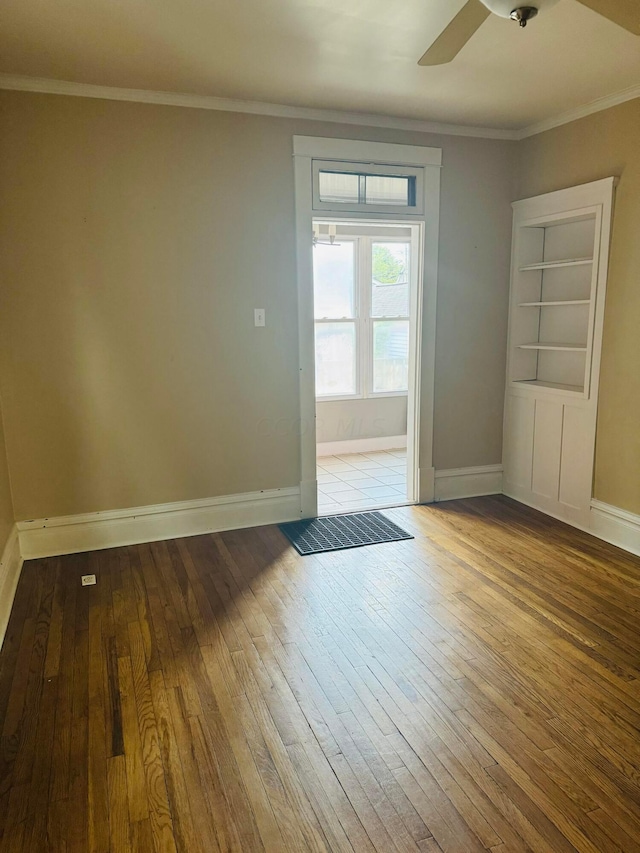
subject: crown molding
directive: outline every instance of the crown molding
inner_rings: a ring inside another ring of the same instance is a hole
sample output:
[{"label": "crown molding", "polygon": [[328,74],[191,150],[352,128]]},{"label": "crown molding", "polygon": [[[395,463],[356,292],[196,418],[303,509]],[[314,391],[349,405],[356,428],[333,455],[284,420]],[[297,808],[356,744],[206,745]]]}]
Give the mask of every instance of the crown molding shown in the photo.
[{"label": "crown molding", "polygon": [[446,135],[518,141],[640,97],[640,84],[600,98],[555,116],[519,129],[495,128],[452,124],[375,114],[303,107],[202,95],[104,86],[51,79],[0,73],[0,89],[133,102],[232,112],[302,120],[318,121]]},{"label": "crown molding", "polygon": [[602,97],[543,121],[528,126],[515,133],[515,138],[519,140],[527,138],[560,126],[640,97],[640,84],[607,96]]},{"label": "crown molding", "polygon": [[251,114],[293,119],[318,121],[428,133],[483,138],[513,140],[518,139],[518,130],[468,126],[373,114],[335,110],[310,108],[193,94],[122,88],[8,74],[0,74],[0,89],[144,103]]}]

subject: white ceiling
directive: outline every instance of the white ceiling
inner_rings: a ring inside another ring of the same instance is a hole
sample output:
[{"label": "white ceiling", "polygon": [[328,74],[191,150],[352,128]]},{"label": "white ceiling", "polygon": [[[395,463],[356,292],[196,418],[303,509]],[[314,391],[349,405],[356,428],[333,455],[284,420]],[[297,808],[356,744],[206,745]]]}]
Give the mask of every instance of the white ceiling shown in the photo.
[{"label": "white ceiling", "polygon": [[451,65],[420,68],[416,61],[463,4],[460,0],[229,0],[2,0],[0,11],[0,72],[107,86],[197,94],[326,109],[356,111],[432,121],[510,129],[526,127],[598,99],[640,84],[640,40],[573,0],[565,0],[541,14],[523,30],[510,21],[491,16]]}]

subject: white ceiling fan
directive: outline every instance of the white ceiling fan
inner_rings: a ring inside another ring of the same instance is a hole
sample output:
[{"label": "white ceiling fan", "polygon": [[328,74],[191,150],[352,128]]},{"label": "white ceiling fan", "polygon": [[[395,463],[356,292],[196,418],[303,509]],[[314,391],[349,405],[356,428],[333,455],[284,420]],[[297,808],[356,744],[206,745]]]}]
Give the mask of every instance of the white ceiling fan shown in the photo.
[{"label": "white ceiling fan", "polygon": [[[488,16],[492,13],[504,18],[511,18],[524,28],[529,20],[545,9],[554,5],[559,0],[524,0],[521,5],[519,0],[468,0],[419,61],[418,65],[425,66],[445,64],[453,59],[476,32]],[[636,35],[640,35],[640,0],[577,0],[577,1]]]}]

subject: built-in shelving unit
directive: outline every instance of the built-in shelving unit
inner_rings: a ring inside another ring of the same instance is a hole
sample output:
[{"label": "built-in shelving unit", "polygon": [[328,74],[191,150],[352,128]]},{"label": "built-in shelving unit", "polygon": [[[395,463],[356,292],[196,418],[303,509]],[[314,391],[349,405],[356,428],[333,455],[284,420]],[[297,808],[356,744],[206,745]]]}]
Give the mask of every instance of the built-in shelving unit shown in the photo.
[{"label": "built-in shelving unit", "polygon": [[510,368],[510,379],[514,384],[537,383],[523,387],[557,389],[558,385],[571,394],[584,396],[588,393],[594,307],[596,294],[598,247],[596,243],[597,218],[595,210],[579,212],[573,210],[567,214],[517,222],[514,233],[514,259],[512,280]]},{"label": "built-in shelving unit", "polygon": [[514,203],[514,215],[506,404],[504,436],[504,492],[509,495],[581,526],[587,526],[591,495],[598,384],[606,275],[614,180],[608,179]]}]

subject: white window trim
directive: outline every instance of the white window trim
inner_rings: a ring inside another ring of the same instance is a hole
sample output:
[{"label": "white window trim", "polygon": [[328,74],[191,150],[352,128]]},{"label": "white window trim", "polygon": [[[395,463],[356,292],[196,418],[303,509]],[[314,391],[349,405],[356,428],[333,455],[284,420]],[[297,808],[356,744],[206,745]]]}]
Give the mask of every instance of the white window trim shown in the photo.
[{"label": "white window trim", "polygon": [[[408,430],[408,462],[409,486],[418,503],[431,502],[434,498],[433,440],[435,368],[435,348],[441,153],[441,149],[363,141],[293,136],[295,195],[296,259],[298,295],[300,438],[300,470],[301,518],[317,516],[317,491],[316,462],[314,309],[311,235],[313,224],[312,191],[312,159],[327,159],[418,166],[423,166],[425,214],[413,218],[411,222],[419,222],[423,231],[421,264],[416,304],[412,306],[417,326],[411,353],[413,386],[409,395]],[[364,220],[362,212],[350,213],[334,214],[332,218]],[[385,219],[407,222],[406,217],[385,213]]]},{"label": "white window trim", "polygon": [[407,397],[408,390],[400,390],[377,392],[373,390],[373,325],[376,320],[403,320],[411,323],[410,313],[405,316],[391,317],[371,317],[371,253],[374,242],[396,242],[409,243],[411,260],[409,290],[410,305],[417,285],[417,272],[419,264],[414,239],[410,236],[397,236],[382,232],[379,236],[348,234],[341,234],[339,230],[336,235],[336,241],[351,242],[355,243],[354,267],[355,289],[354,298],[355,314],[353,318],[315,318],[314,323],[354,323],[356,330],[356,393],[323,395],[317,394],[317,402],[326,402],[347,401],[388,397]]},{"label": "white window trim", "polygon": [[319,137],[293,136],[293,155],[312,159],[317,159],[376,163],[374,164],[419,166],[442,166],[442,149],[387,143]]}]

